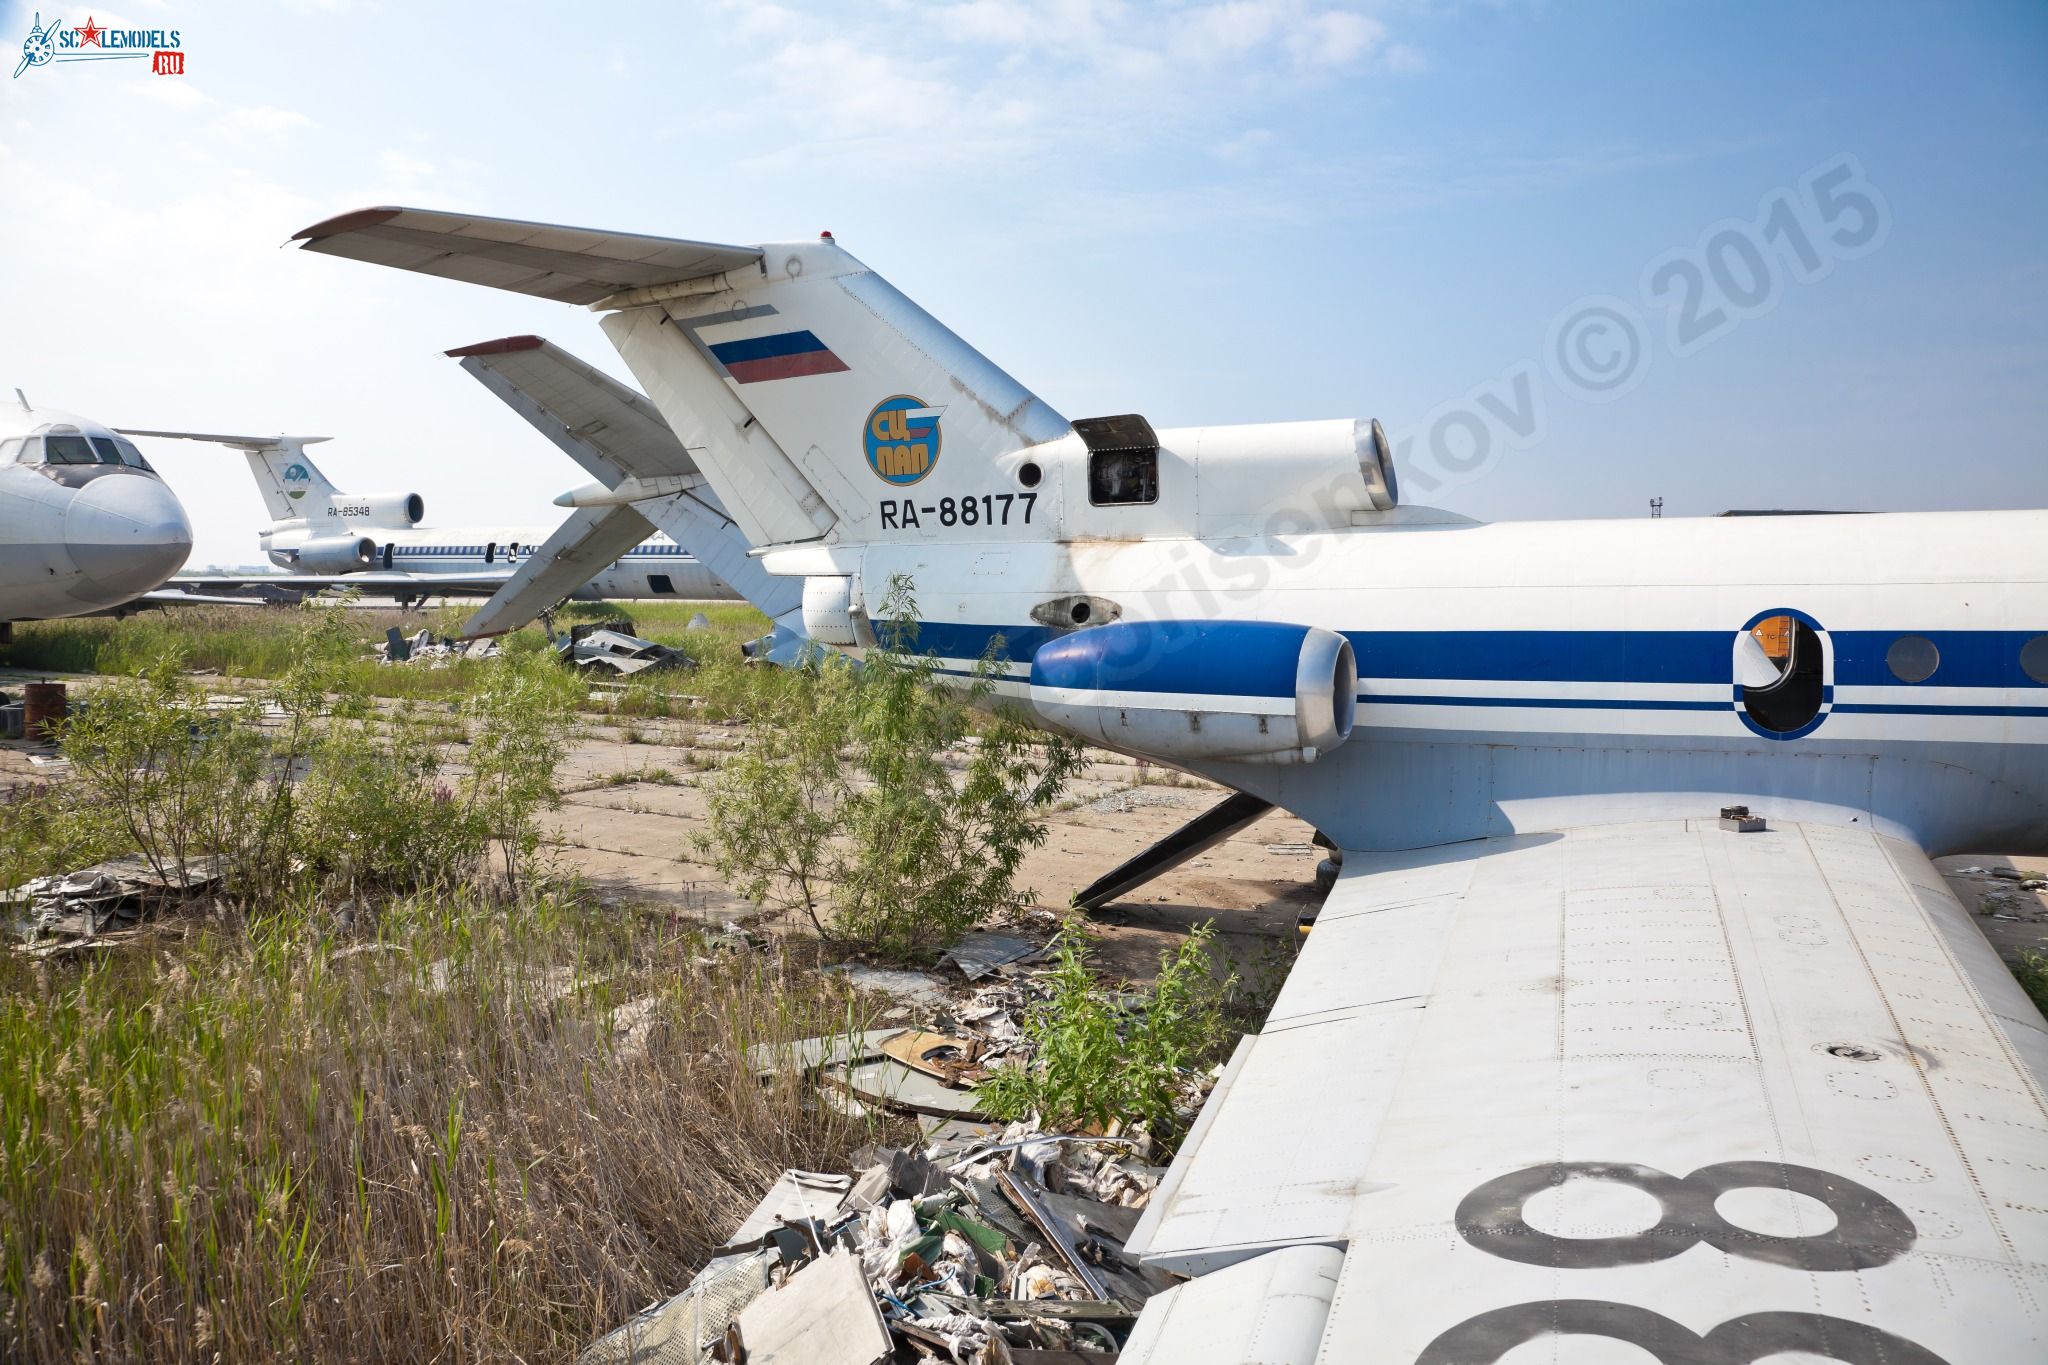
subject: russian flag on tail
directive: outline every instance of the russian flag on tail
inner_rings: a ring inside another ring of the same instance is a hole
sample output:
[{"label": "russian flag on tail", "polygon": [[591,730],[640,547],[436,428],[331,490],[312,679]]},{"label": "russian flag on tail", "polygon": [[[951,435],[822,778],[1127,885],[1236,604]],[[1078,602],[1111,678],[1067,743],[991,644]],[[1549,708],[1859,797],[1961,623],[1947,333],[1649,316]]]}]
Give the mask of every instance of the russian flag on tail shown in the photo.
[{"label": "russian flag on tail", "polygon": [[810,330],[801,330],[712,344],[708,349],[736,382],[742,384],[844,371],[850,369]]}]

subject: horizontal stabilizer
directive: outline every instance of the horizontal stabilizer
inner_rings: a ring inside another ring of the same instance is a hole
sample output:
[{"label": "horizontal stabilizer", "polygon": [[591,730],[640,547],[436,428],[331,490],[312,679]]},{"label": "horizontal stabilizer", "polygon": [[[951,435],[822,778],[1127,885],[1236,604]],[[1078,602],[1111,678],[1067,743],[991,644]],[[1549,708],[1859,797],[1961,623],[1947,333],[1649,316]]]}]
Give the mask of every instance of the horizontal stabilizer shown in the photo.
[{"label": "horizontal stabilizer", "polygon": [[130,428],[117,428],[124,434],[138,436],[210,442],[248,451],[297,449],[310,444],[332,440],[328,436],[244,435]]},{"label": "horizontal stabilizer", "polygon": [[625,290],[675,284],[759,264],[760,249],[398,207],[377,207],[339,215],[296,233],[293,239],[309,250],[575,304],[589,304]]},{"label": "horizontal stabilizer", "polygon": [[601,483],[613,488],[628,478],[649,479],[699,472],[688,451],[648,398],[543,338],[521,335],[446,352]]},{"label": "horizontal stabilizer", "polygon": [[655,527],[632,506],[618,506],[577,510],[511,576],[488,603],[459,632],[464,639],[503,634],[523,626],[540,613],[582,587],[614,561],[652,535]]}]

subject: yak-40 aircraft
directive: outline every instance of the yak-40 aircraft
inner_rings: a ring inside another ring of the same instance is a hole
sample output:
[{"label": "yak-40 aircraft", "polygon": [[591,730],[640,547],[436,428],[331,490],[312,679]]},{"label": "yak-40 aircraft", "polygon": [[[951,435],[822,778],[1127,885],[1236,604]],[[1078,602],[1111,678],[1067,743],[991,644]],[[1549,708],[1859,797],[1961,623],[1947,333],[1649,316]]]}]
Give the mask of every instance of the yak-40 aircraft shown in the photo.
[{"label": "yak-40 aircraft", "polygon": [[830,240],[735,247],[387,207],[338,217],[297,234],[307,249],[590,306],[677,440],[668,464],[614,469],[617,504],[652,510],[709,489],[770,574],[801,588],[801,623],[814,640],[855,653],[875,643],[873,611],[896,574],[914,584],[922,643],[962,674],[1001,636],[1008,694],[1051,727],[1208,777],[1311,821],[1345,856],[1340,876],[1262,1032],[1243,1041],[1134,1236],[1129,1253],[1191,1278],[1144,1309],[1123,1360],[1168,1365],[1607,1359],[1698,1365],[1799,1357],[1871,1365],[1953,1365],[2048,1359],[2048,1031],[1928,859],[1970,848],[2048,854],[2048,511],[1490,524],[1401,503],[1378,425],[1353,420],[1159,430],[1139,415],[1069,421]]},{"label": "yak-40 aircraft", "polygon": [[[490,596],[514,577],[515,567],[544,548],[556,529],[543,527],[424,526],[425,500],[416,492],[358,494],[338,490],[304,449],[329,438],[317,436],[266,436],[123,428],[127,435],[212,442],[242,450],[271,520],[257,536],[264,555],[279,569],[277,573],[180,575],[153,604],[175,603],[181,594],[305,594],[342,588],[410,603],[434,596]],[[584,563],[582,574],[536,610],[572,596],[585,600],[728,600],[737,596],[681,544],[643,524],[644,537],[616,547],[604,560]],[[539,422],[544,414],[522,406],[521,414]]]}]

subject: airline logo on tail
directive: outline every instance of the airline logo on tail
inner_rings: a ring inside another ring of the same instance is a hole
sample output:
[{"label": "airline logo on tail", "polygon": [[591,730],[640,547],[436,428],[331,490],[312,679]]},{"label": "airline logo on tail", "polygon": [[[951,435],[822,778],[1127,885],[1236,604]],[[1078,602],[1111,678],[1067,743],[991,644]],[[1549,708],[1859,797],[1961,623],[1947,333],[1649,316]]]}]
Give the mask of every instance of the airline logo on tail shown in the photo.
[{"label": "airline logo on tail", "polygon": [[[303,484],[311,482],[311,474],[304,464],[295,462],[288,465],[281,474],[282,480],[287,484],[298,483]],[[295,501],[304,498],[306,490],[302,488],[285,488],[286,495]]]},{"label": "airline logo on tail", "polygon": [[915,484],[925,477],[935,465],[941,449],[940,419],[944,408],[927,406],[922,399],[908,395],[895,395],[874,406],[866,420],[863,443],[867,461],[878,477],[891,484],[901,486]]}]

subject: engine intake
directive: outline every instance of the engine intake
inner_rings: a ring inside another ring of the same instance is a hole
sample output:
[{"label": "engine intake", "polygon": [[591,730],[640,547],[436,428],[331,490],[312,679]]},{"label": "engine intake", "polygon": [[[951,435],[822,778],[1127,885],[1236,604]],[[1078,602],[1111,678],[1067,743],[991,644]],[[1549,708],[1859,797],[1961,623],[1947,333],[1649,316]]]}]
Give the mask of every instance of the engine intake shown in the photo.
[{"label": "engine intake", "polygon": [[377,559],[376,545],[370,537],[335,536],[312,539],[298,547],[294,561],[298,569],[306,572],[343,574],[367,570],[375,566]]},{"label": "engine intake", "polygon": [[1040,646],[1031,663],[1030,694],[1034,709],[1049,723],[1113,747],[1168,759],[1218,759],[1279,764],[1311,762],[1347,739],[1353,726],[1357,683],[1356,661],[1349,640],[1330,630],[1280,622],[1222,621],[1126,621],[1076,632]]}]

